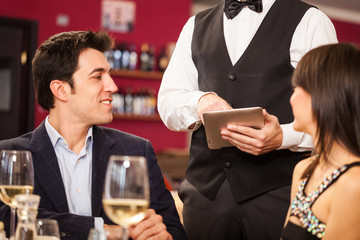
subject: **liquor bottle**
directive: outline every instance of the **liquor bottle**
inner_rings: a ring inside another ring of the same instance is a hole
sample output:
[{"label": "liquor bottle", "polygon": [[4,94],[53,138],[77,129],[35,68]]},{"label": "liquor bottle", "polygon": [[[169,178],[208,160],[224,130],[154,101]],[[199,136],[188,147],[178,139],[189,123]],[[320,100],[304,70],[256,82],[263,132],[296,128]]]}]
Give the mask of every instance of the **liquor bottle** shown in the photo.
[{"label": "liquor bottle", "polygon": [[166,67],[168,66],[169,60],[168,56],[167,55],[165,47],[160,51],[160,53],[158,57],[158,70],[162,72],[165,71]]},{"label": "liquor bottle", "polygon": [[110,66],[110,68],[114,69],[114,59],[113,55],[114,53],[113,49],[110,50],[105,52],[104,54]]},{"label": "liquor bottle", "polygon": [[115,70],[117,70],[121,69],[122,65],[121,60],[122,62],[122,52],[119,45],[114,49],[113,54],[114,64],[113,69]]},{"label": "liquor bottle", "polygon": [[156,60],[155,47],[152,45],[150,45],[149,48],[149,56],[148,67],[147,71],[154,71],[156,67]]},{"label": "liquor bottle", "polygon": [[120,114],[124,114],[125,110],[125,99],[124,92],[123,92],[121,87],[119,87],[118,90],[118,105],[117,112]]},{"label": "liquor bottle", "polygon": [[144,115],[148,116],[149,114],[149,100],[148,89],[147,87],[143,87],[142,90],[142,100],[143,104],[142,111],[142,115]]},{"label": "liquor bottle", "polygon": [[133,114],[136,115],[141,115],[141,110],[142,106],[140,105],[142,105],[141,100],[140,90],[136,91],[138,92],[133,92]]},{"label": "liquor bottle", "polygon": [[142,71],[146,71],[148,70],[149,62],[149,47],[148,43],[144,43],[141,45],[140,62],[140,70]]},{"label": "liquor bottle", "polygon": [[147,91],[146,87],[142,87],[140,90],[141,107],[141,115],[147,115],[147,107],[148,109],[147,102]]},{"label": "liquor bottle", "polygon": [[120,89],[120,87],[118,92],[113,94],[113,99],[112,103],[113,111],[114,113],[123,114],[124,114],[124,96]]},{"label": "liquor bottle", "polygon": [[124,43],[122,46],[122,69],[126,70],[129,69],[130,59],[130,53],[128,49],[127,50],[127,45]]},{"label": "liquor bottle", "polygon": [[131,44],[129,48],[129,53],[130,51],[129,58],[129,70],[136,70],[137,66],[138,58],[136,50],[136,46],[135,44]]},{"label": "liquor bottle", "polygon": [[157,101],[155,93],[155,89],[151,88],[150,88],[148,92],[149,96],[148,101],[149,115],[155,115],[156,113],[156,109]]},{"label": "liquor bottle", "polygon": [[125,100],[125,113],[129,115],[133,114],[133,92],[131,87],[129,87],[126,89]]}]

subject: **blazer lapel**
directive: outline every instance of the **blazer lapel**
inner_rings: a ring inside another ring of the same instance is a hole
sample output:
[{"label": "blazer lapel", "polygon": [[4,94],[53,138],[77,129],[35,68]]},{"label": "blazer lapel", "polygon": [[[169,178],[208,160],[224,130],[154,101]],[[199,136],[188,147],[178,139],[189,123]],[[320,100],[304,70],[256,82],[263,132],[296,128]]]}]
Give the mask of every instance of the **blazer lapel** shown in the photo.
[{"label": "blazer lapel", "polygon": [[115,140],[107,136],[105,132],[101,128],[97,126],[93,126],[93,135],[94,139],[93,146],[92,172],[92,215],[96,217],[96,216],[100,216],[102,207],[102,196],[105,178],[106,171],[109,158],[111,154],[110,149],[116,142]]},{"label": "blazer lapel", "polygon": [[32,138],[29,143],[28,148],[32,153],[33,157],[34,170],[35,178],[36,183],[43,189],[47,196],[55,207],[57,212],[68,212],[68,207],[65,190],[60,171],[56,155],[45,127],[45,122],[42,122],[40,126],[35,130],[34,130]]}]

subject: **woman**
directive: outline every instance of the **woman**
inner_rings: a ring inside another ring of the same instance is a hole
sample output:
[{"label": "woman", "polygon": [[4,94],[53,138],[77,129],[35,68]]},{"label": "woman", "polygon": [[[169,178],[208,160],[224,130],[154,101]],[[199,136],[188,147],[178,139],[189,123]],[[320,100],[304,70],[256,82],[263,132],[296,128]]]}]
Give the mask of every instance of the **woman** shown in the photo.
[{"label": "woman", "polygon": [[291,194],[292,203],[289,210],[282,236],[282,240],[315,239],[360,239],[360,118],[360,51],[355,47],[349,44],[334,44],[320,47],[311,51],[303,57],[294,73],[292,80],[295,90],[290,100],[295,120],[293,126],[295,130],[308,133],[313,137],[315,148],[313,156],[298,163],[294,170]]}]

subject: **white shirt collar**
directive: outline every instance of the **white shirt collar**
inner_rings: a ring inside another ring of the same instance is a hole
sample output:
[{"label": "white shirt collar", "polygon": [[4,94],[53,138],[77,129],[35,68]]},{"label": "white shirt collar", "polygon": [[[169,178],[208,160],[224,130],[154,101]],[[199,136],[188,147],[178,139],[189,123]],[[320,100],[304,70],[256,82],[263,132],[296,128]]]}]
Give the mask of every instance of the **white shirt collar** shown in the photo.
[{"label": "white shirt collar", "polygon": [[[49,120],[49,115],[48,115],[45,120],[45,127],[48,134],[53,147],[62,139],[63,140],[65,145],[67,145],[66,141],[50,123]],[[87,148],[89,141],[92,141],[93,137],[93,127],[91,126],[88,130],[85,142],[86,148]]]}]

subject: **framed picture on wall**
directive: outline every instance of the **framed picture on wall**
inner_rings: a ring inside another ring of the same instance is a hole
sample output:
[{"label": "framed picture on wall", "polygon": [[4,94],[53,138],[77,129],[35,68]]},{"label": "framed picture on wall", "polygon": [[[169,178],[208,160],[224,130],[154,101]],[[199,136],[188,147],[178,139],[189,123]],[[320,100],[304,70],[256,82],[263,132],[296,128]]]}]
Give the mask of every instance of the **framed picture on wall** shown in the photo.
[{"label": "framed picture on wall", "polygon": [[116,32],[120,32],[124,33],[133,31],[135,23],[135,17],[136,3],[131,1],[113,0],[102,0],[102,27],[110,31]]}]

